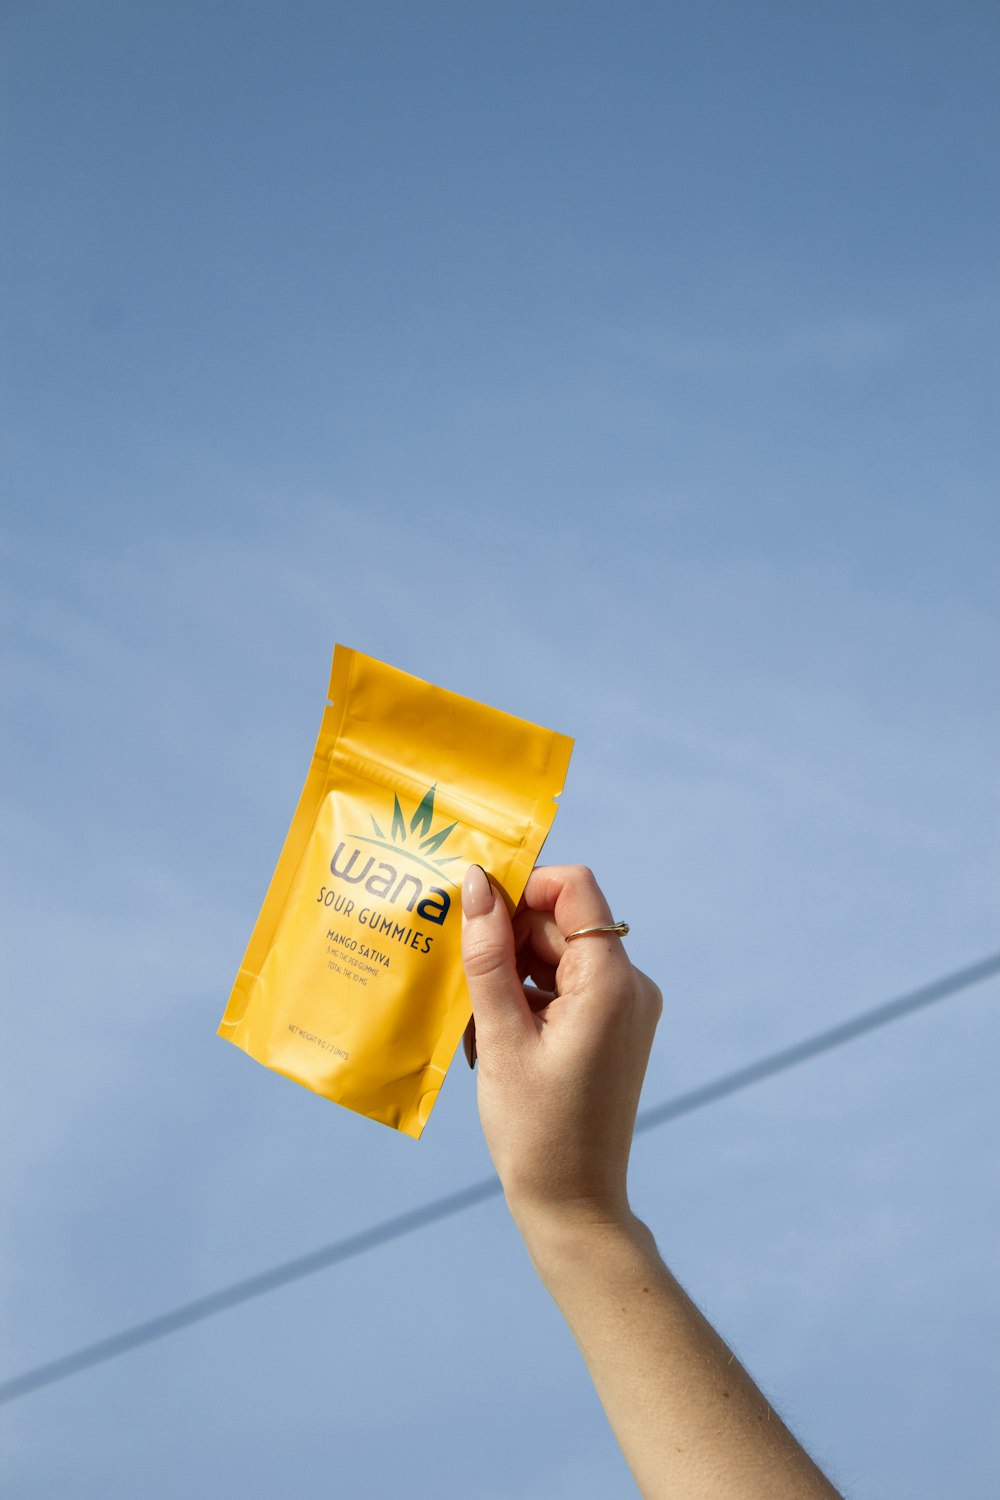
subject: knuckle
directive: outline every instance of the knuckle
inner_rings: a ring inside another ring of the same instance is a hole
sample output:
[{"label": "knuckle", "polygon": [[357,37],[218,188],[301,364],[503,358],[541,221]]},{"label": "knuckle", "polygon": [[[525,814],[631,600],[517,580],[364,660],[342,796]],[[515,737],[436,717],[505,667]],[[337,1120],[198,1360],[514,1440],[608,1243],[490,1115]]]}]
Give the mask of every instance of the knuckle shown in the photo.
[{"label": "knuckle", "polygon": [[604,901],[603,893],[592,868],[582,863],[569,867],[567,883],[573,885],[580,891],[585,891],[602,902]]},{"label": "knuckle", "polygon": [[647,976],[643,975],[644,986],[649,1006],[655,1019],[659,1020],[663,1012],[663,995],[659,986]]},{"label": "knuckle", "polygon": [[659,1019],[663,1010],[663,997],[659,986],[642,970],[634,967],[634,971],[637,1000],[640,1005],[649,1011],[655,1020]]},{"label": "knuckle", "polygon": [[463,952],[463,961],[466,974],[471,978],[484,978],[504,969],[509,961],[508,946],[488,939],[483,940],[471,939],[466,942]]}]

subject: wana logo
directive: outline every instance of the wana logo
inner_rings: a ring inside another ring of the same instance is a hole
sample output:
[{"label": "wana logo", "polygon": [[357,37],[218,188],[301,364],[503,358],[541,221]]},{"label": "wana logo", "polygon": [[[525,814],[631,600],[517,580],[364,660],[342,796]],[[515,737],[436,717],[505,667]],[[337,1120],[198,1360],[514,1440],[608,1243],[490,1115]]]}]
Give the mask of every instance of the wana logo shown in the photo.
[{"label": "wana logo", "polygon": [[[348,841],[341,841],[330,863],[331,874],[340,881],[363,886],[370,895],[393,904],[405,902],[407,911],[439,925],[443,923],[452,903],[444,884],[457,889],[457,883],[446,874],[443,867],[459,860],[459,855],[435,857],[458,826],[457,820],[436,832],[432,832],[435,793],[438,786],[436,782],[428,788],[408,823],[395,793],[390,840],[370,813],[374,835],[353,834],[348,836],[356,846],[348,852]],[[401,861],[436,876],[443,885],[431,885],[426,879],[399,867]],[[359,843],[392,852],[393,860],[378,859],[374,853],[366,855]]]}]

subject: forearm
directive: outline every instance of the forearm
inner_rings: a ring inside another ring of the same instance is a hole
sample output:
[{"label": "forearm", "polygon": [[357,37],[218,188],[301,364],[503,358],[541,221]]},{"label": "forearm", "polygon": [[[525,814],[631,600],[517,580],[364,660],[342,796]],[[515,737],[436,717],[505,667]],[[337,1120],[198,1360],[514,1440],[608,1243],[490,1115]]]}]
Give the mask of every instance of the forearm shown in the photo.
[{"label": "forearm", "polygon": [[620,1222],[585,1222],[528,1212],[515,1213],[535,1266],[573,1331],[617,1439],[646,1500],[807,1500],[836,1500],[837,1494],[781,1422],[756,1386],[663,1264],[649,1230],[633,1217]]}]

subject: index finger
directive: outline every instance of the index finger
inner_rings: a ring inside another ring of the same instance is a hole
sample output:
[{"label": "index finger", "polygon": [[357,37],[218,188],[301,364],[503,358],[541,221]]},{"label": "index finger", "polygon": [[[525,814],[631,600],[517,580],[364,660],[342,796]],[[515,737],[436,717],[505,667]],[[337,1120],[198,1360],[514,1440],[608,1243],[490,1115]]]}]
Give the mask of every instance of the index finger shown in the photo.
[{"label": "index finger", "polygon": [[545,866],[536,868],[529,877],[522,899],[523,906],[530,911],[551,914],[563,939],[582,928],[610,924],[615,920],[606,899],[591,870],[583,865],[568,866]]}]

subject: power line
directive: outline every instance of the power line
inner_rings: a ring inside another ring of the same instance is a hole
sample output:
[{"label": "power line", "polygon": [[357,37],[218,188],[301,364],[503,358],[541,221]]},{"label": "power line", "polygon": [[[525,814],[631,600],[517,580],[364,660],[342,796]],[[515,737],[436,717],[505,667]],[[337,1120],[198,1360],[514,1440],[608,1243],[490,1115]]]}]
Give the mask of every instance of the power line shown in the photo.
[{"label": "power line", "polygon": [[[0,1405],[62,1380],[243,1303],[366,1252],[501,1195],[501,1182],[493,1176],[309,1253],[242,1280],[0,1383]],[[639,1114],[635,1133],[644,1132],[708,1105],[842,1045],[1000,973],[999,952],[766,1057]]]},{"label": "power line", "polygon": [[909,1015],[940,1000],[1000,973],[1000,957],[998,953],[862,1013],[857,1016],[691,1091],[641,1112],[637,1118],[636,1133],[652,1128],[718,1100]]},{"label": "power line", "polygon": [[235,1306],[372,1249],[502,1193],[499,1180],[492,1177],[317,1250],[240,1281],[38,1367],[0,1383],[0,1405],[91,1368]]}]

